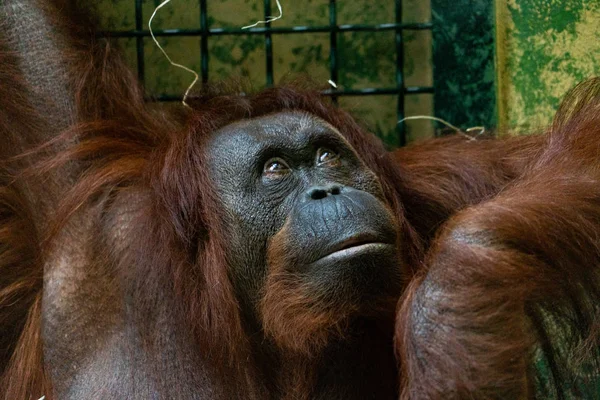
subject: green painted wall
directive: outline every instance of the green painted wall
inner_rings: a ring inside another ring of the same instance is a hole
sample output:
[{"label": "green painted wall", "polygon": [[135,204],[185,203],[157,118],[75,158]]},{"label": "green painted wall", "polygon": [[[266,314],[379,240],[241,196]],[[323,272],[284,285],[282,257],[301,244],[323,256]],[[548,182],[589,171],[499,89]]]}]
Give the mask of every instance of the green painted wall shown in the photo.
[{"label": "green painted wall", "polygon": [[[404,0],[404,22],[435,22],[433,31],[404,31],[406,86],[430,86],[435,83],[436,94],[406,96],[406,115],[435,115],[463,128],[476,125],[495,126],[514,132],[531,132],[549,124],[562,96],[579,81],[600,73],[600,0]],[[338,85],[347,89],[394,86],[395,50],[393,32],[366,33],[341,33],[338,39],[340,70]],[[265,53],[263,39],[259,35],[209,38],[209,76],[212,81],[240,77],[249,80],[257,89],[265,85]],[[273,36],[275,81],[304,74],[325,86],[329,77],[329,36],[325,34]],[[394,96],[341,98],[341,105],[351,110],[388,143],[395,145],[396,103]],[[181,95],[191,81],[189,74],[170,66],[151,40],[144,38],[146,87],[149,94]],[[208,0],[209,27],[242,27],[263,18],[262,0]],[[338,24],[394,22],[394,0],[338,0]],[[273,26],[328,25],[328,0],[282,1],[285,16]],[[198,28],[200,23],[198,0],[172,0],[155,19],[155,28]],[[97,9],[105,30],[131,30],[135,28],[134,0],[99,0],[91,6]],[[175,61],[200,71],[200,37],[162,37],[160,42]],[[434,127],[430,121],[406,121],[409,141],[432,136]],[[545,360],[540,356],[537,366],[541,373],[538,388],[540,398],[553,398],[547,387],[551,382]],[[132,68],[136,69],[136,39],[118,39]],[[143,10],[146,29],[148,18],[159,2],[155,0],[145,0]],[[593,382],[595,371],[584,373]],[[594,384],[582,389],[598,391]]]},{"label": "green painted wall", "polygon": [[432,0],[432,6],[434,50],[433,63],[434,67],[435,111],[437,116],[463,129],[476,126],[495,127],[496,123],[495,51],[494,0]]},{"label": "green painted wall", "polygon": [[[497,79],[498,95],[497,101],[499,124],[502,129],[518,133],[528,133],[535,132],[550,124],[562,98],[568,90],[584,79],[600,74],[600,0],[496,0]],[[598,371],[587,365],[573,367],[580,370],[578,380],[571,385],[572,390],[567,395],[567,399],[586,398],[597,398],[600,391],[600,381]],[[557,399],[552,390],[552,378],[547,360],[540,353],[536,363],[538,374],[537,391],[539,398]],[[556,337],[566,333],[557,326]],[[564,348],[565,354],[574,350]]]},{"label": "green painted wall", "polygon": [[550,123],[553,115],[563,95],[578,82],[588,77],[600,74],[600,0],[496,0],[498,79],[499,94],[498,99],[499,122],[502,127],[513,129],[519,132],[533,131]]},{"label": "green painted wall", "polygon": [[[436,115],[464,128],[476,125],[496,126],[516,132],[530,132],[548,124],[562,96],[579,81],[600,73],[600,0],[404,0],[404,22],[434,22],[434,32],[426,31],[404,31],[406,84],[428,86],[435,83],[436,94],[406,96],[406,115]],[[367,33],[353,32],[339,35],[340,78],[337,83],[344,88],[382,87],[394,84],[394,44],[392,32]],[[209,38],[210,80],[242,77],[258,88],[265,84],[264,46],[262,37],[256,36],[222,37]],[[328,79],[329,40],[327,33],[302,35],[275,35],[273,40],[275,81],[304,73],[325,86]],[[341,102],[391,145],[395,144],[396,103],[393,96],[343,98]],[[181,95],[190,81],[188,74],[169,65],[150,39],[144,40],[146,85],[149,94]],[[210,27],[239,27],[261,19],[263,0],[208,0]],[[372,23],[393,22],[394,0],[338,0],[338,23]],[[283,1],[284,17],[273,26],[328,25],[328,0]],[[161,10],[155,21],[155,28],[198,28],[200,23],[198,0],[174,0]],[[102,17],[103,27],[108,30],[130,30],[135,28],[134,0],[100,0],[92,4]],[[173,59],[196,70],[200,70],[200,39],[196,37],[162,37],[160,41]],[[409,141],[432,136],[434,127],[430,121],[406,121]],[[136,68],[135,39],[119,39],[132,68]],[[157,0],[144,0],[143,10],[145,23],[157,4]]]},{"label": "green painted wall", "polygon": [[[395,87],[395,44],[393,31],[376,32],[347,32],[338,35],[339,62],[340,68],[338,86],[348,89]],[[274,69],[275,83],[290,77],[306,75],[326,88],[329,77],[329,33],[313,33],[309,34],[273,35]],[[260,36],[215,36],[209,38],[209,81],[241,77],[248,80],[258,89],[266,84],[264,37]],[[350,110],[370,128],[392,146],[397,144],[396,127],[396,96],[340,97],[340,105]],[[146,87],[149,94],[181,95],[190,83],[190,75],[184,71],[171,67],[149,37],[144,39]],[[432,86],[432,31],[405,31],[403,35],[405,46],[405,84],[411,86]],[[242,27],[263,18],[263,0],[208,0],[209,27]],[[337,2],[339,24],[374,24],[394,22],[395,0],[341,0]],[[271,26],[285,27],[301,25],[329,25],[329,0],[309,0],[297,1],[281,0],[285,16]],[[200,28],[199,0],[173,0],[161,9],[153,22],[154,29],[182,28]],[[93,5],[101,16],[102,27],[107,30],[131,30],[135,28],[134,0],[99,0]],[[161,37],[159,41],[174,61],[200,72],[200,37]],[[431,16],[429,0],[403,0],[404,7],[403,22],[430,22]],[[406,115],[433,115],[433,94],[422,94],[406,96]],[[433,136],[433,126],[430,121],[406,121],[406,128],[409,140]],[[118,39],[132,67],[136,68],[136,39]],[[145,0],[143,4],[144,28],[147,29],[147,21],[158,2],[154,0]],[[276,2],[272,0],[272,10],[277,13]]]}]

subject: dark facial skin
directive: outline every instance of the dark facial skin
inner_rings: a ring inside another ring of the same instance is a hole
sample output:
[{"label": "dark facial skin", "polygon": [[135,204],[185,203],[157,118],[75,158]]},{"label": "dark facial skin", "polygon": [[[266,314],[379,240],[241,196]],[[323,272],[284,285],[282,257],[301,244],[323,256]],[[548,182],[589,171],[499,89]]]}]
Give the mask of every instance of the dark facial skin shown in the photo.
[{"label": "dark facial skin", "polygon": [[229,257],[232,278],[243,307],[252,312],[253,305],[259,300],[267,269],[267,251],[275,237],[285,245],[285,271],[296,273],[310,285],[315,294],[328,302],[367,303],[369,299],[395,290],[399,281],[399,264],[396,245],[397,237],[396,223],[384,200],[380,183],[374,173],[366,167],[349,144],[336,129],[317,117],[299,112],[285,112],[234,123],[216,132],[208,148],[210,169],[216,186],[231,244]]}]

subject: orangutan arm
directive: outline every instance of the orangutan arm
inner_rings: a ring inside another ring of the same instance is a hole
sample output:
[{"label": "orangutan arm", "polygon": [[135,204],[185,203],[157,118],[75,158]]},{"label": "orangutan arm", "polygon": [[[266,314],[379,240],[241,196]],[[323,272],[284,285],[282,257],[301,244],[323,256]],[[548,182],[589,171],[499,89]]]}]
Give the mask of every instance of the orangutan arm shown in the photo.
[{"label": "orangutan arm", "polygon": [[457,211],[491,198],[513,181],[522,175],[529,164],[537,158],[545,146],[546,135],[538,135],[504,138],[500,139],[482,138],[475,140],[468,140],[463,136],[456,135],[448,137],[421,142],[394,151],[394,157],[402,171],[401,175],[408,189],[402,200],[405,207],[407,219],[427,245],[432,239],[437,229]]},{"label": "orangutan arm", "polygon": [[[401,366],[402,399],[511,399],[532,398],[542,379],[548,379],[550,390],[561,396],[562,392],[590,397],[588,383],[579,374],[583,368],[597,368],[599,357],[595,324],[600,296],[600,174],[597,168],[597,123],[576,121],[568,129],[569,136],[551,138],[549,147],[519,180],[490,200],[463,210],[450,219],[434,239],[425,261],[425,266],[411,283],[400,305],[397,323],[396,347]],[[537,360],[548,367],[545,378],[533,367]]]}]

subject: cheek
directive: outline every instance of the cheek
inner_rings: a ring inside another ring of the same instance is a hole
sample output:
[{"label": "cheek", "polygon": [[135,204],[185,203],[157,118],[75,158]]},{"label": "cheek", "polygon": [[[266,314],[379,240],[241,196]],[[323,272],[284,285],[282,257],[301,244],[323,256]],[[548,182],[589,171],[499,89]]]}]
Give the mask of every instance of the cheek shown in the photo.
[{"label": "cheek", "polygon": [[266,252],[266,267],[270,272],[283,270],[285,266],[294,265],[295,263],[293,252],[290,252],[291,243],[290,242],[290,231],[291,221],[289,217],[288,217],[281,229],[268,240]]},{"label": "cheek", "polygon": [[340,183],[358,190],[369,193],[377,198],[381,201],[385,202],[385,200],[382,186],[377,176],[360,161],[356,160],[355,162],[351,162],[344,164],[342,168],[337,169],[333,169],[331,178]]},{"label": "cheek", "polygon": [[267,248],[271,238],[280,230],[284,223],[277,210],[267,209],[254,203],[240,199],[238,204],[227,211],[224,219],[225,235],[227,242],[226,254],[230,271],[231,278],[242,303],[253,304],[258,300],[267,275]]},{"label": "cheek", "polygon": [[356,188],[371,194],[377,198],[381,201],[385,203],[386,202],[382,186],[375,174],[370,171],[361,174],[356,177]]}]

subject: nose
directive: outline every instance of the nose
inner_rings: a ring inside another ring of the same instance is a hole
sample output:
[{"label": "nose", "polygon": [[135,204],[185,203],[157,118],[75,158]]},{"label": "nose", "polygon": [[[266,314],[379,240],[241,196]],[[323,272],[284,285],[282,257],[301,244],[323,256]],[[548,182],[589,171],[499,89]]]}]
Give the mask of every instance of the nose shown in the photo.
[{"label": "nose", "polygon": [[307,193],[309,199],[315,200],[319,200],[327,197],[331,195],[338,195],[341,193],[342,185],[331,184],[333,185],[311,187]]}]

